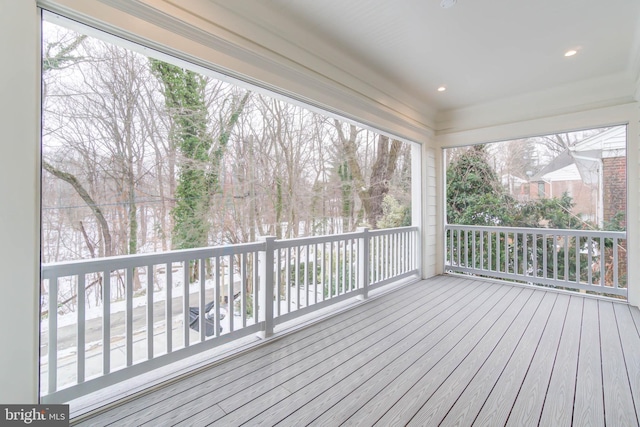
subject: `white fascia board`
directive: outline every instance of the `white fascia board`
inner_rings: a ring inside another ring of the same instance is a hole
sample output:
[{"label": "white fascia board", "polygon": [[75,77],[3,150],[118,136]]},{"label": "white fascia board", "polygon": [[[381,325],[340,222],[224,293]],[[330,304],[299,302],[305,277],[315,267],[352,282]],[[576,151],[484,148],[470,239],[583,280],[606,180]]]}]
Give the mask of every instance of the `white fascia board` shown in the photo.
[{"label": "white fascia board", "polygon": [[504,141],[551,134],[627,124],[637,119],[639,102],[626,102],[617,105],[557,115],[550,114],[540,118],[511,122],[469,130],[440,134],[436,135],[436,144],[442,148],[447,148],[484,143]]},{"label": "white fascia board", "polygon": [[626,104],[634,102],[635,81],[625,72],[589,80],[576,82],[562,86],[541,91],[523,94],[487,103],[439,113],[436,125],[436,136],[447,134],[534,120]]}]

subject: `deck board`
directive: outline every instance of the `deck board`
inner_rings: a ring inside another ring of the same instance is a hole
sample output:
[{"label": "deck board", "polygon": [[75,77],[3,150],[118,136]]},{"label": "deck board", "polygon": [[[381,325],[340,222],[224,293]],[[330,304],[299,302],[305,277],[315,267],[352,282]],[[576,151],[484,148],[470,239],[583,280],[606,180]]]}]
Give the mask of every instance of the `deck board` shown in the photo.
[{"label": "deck board", "polygon": [[[385,341],[374,339],[355,347],[351,346],[348,352],[337,357],[328,358],[322,354],[316,359],[311,361],[310,366],[305,375],[292,378],[283,383],[284,387],[292,392],[292,398],[284,402],[280,402],[272,407],[263,406],[263,398],[253,401],[250,406],[251,418],[243,409],[220,420],[219,425],[233,425],[241,421],[250,421],[253,426],[260,423],[275,424],[319,393],[334,386],[341,379],[361,366],[366,366],[366,362],[374,358],[381,352],[401,342],[412,332],[418,329],[429,330],[423,326],[427,324],[433,319],[455,314],[457,305],[452,306],[442,301],[443,308],[437,309],[438,305],[423,304],[409,317],[404,320],[413,319],[421,323],[414,325],[406,322],[395,326],[385,337]],[[460,305],[468,300],[472,302],[476,293],[471,289],[469,293],[460,297]],[[254,414],[258,407],[264,409],[260,414]]]},{"label": "deck board", "polygon": [[579,353],[579,359],[576,384],[573,421],[575,425],[584,426],[605,426],[600,350],[598,301],[591,299],[584,299],[583,318],[581,332],[581,343]]},{"label": "deck board", "polygon": [[[94,418],[97,425],[122,424],[133,425],[152,416],[158,416],[191,403],[193,399],[191,393],[196,389],[198,397],[205,396],[217,391],[221,384],[229,384],[239,378],[238,370],[243,370],[245,376],[254,373],[262,378],[269,369],[284,356],[295,354],[306,350],[308,354],[313,354],[307,349],[315,345],[323,345],[323,343],[339,342],[346,331],[343,325],[345,323],[362,324],[372,324],[371,319],[383,319],[387,316],[391,316],[401,307],[406,304],[406,298],[412,292],[408,289],[403,289],[386,300],[375,300],[364,309],[353,313],[349,312],[328,319],[319,329],[309,328],[255,350],[243,357],[235,358],[213,369],[207,370],[191,378],[186,379],[171,387],[167,387],[151,394],[143,396],[127,405],[120,411],[111,411]],[[437,296],[453,296],[459,288],[445,288],[445,281],[439,280],[434,282],[433,288],[426,290],[424,297],[428,298],[434,292]]]},{"label": "deck board", "polygon": [[[372,399],[383,399],[382,395],[378,397],[382,392],[389,393],[391,389],[389,384],[416,364],[418,372],[428,369],[428,364],[434,364],[437,360],[436,356],[441,355],[450,347],[447,341],[453,342],[459,340],[467,330],[459,326],[480,307],[476,303],[480,301],[486,301],[492,294],[492,286],[485,289],[478,288],[474,291],[483,291],[484,297],[475,293],[469,295],[475,304],[468,303],[461,307],[453,304],[455,314],[445,319],[439,327],[429,331],[429,335],[395,360],[390,360],[376,372],[356,387],[348,388],[350,384],[345,384],[340,388],[346,388],[347,396],[334,404],[324,396],[318,396],[319,416],[310,424],[317,425],[338,425],[343,423]],[[292,417],[286,421],[297,421],[299,417]]]},{"label": "deck board", "polygon": [[[626,327],[618,329],[620,336],[626,368],[635,408],[636,418],[639,414],[638,407],[640,404],[640,338],[634,328]],[[616,319],[618,325],[622,324],[627,325],[632,321],[631,312],[629,307],[615,304],[614,308]]]},{"label": "deck board", "polygon": [[368,302],[237,355],[78,423],[86,426],[123,425],[320,425],[527,425],[638,425],[636,404],[640,401],[640,311],[625,304],[575,295],[456,276],[441,276],[399,288]]},{"label": "deck board", "polygon": [[[503,332],[502,328],[505,323],[509,323],[528,299],[523,289],[513,288],[504,297],[499,299],[482,318],[470,329],[469,333],[446,353],[431,370],[421,375],[421,372],[411,372],[411,379],[407,378],[403,379],[403,386],[404,392],[396,402],[375,424],[380,426],[395,425],[404,425],[410,421],[415,414],[460,364],[470,355],[472,351],[481,352],[487,347],[491,345],[492,340]],[[497,322],[502,318],[506,322]],[[410,383],[412,387],[404,387]]]},{"label": "deck board", "polygon": [[539,425],[570,426],[572,422],[575,386],[582,321],[583,306],[584,298],[578,297],[571,297],[564,326],[549,385],[546,394],[545,402]]},{"label": "deck board", "polygon": [[603,384],[604,394],[605,420],[607,425],[638,426],[638,419],[636,415],[628,377],[612,303],[599,300],[600,324]]},{"label": "deck board", "polygon": [[566,295],[559,295],[549,320],[549,326],[543,334],[542,339],[531,361],[529,368],[517,394],[516,399],[507,420],[507,426],[538,425],[544,403],[553,366],[565,319],[570,297]]},{"label": "deck board", "polygon": [[[531,292],[531,295],[521,295],[523,303],[510,324],[506,322],[496,323],[492,330],[494,336],[486,335],[483,340],[464,360],[411,419],[409,425],[417,426],[424,425],[439,425],[449,412],[451,408],[461,397],[465,398],[462,402],[463,406],[469,407],[471,403],[464,393],[472,381],[480,374],[481,378],[486,372],[483,367],[490,371],[499,364],[503,367],[508,357],[512,352],[515,346],[538,307],[544,295],[540,293]],[[510,309],[514,310],[518,308],[513,304]]]},{"label": "deck board", "polygon": [[[513,382],[511,372],[517,372],[513,365],[523,360],[530,360],[531,354],[543,331],[555,301],[555,295],[548,293],[543,294],[537,293],[540,302],[533,313],[529,316],[522,316],[520,321],[528,323],[511,329],[511,335],[504,340],[478,372],[448,411],[448,413],[442,421],[442,425],[470,425],[475,420],[487,401],[493,389],[499,392],[500,388],[496,389],[496,385],[501,377],[506,378],[507,383]],[[498,425],[497,423],[486,420],[479,423],[481,425]],[[507,419],[504,415],[502,423]],[[501,405],[495,405],[496,409]]]}]

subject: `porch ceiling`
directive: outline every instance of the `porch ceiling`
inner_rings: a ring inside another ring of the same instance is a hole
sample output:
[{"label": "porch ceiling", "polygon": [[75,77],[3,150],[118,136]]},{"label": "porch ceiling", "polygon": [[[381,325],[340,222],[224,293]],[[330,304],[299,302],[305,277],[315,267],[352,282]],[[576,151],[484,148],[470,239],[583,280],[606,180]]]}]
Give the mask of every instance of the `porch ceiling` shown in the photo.
[{"label": "porch ceiling", "polygon": [[[237,14],[238,20],[224,23],[228,28],[299,63],[319,69],[319,63],[330,64],[343,72],[344,81],[354,77],[424,114],[431,114],[442,122],[450,120],[458,110],[491,105],[495,108],[496,102],[517,98],[542,106],[540,97],[533,99],[530,94],[542,94],[549,108],[576,109],[634,99],[638,80],[640,44],[640,2],[632,0],[545,0],[522,2],[503,0],[459,0],[453,8],[443,9],[439,0],[407,0],[400,2],[381,0],[325,0],[317,2],[293,0],[259,1],[209,0]],[[257,40],[246,23],[275,36]],[[579,54],[565,59],[564,52],[575,48]],[[436,91],[441,84],[448,88],[444,93]],[[339,73],[329,76],[335,80],[341,80]]]}]

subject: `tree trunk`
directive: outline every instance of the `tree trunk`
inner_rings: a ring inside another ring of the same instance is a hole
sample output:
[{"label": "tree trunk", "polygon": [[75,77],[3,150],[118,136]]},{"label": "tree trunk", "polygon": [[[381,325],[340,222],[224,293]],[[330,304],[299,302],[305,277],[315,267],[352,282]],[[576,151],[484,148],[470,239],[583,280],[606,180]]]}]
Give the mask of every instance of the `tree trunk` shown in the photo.
[{"label": "tree trunk", "polygon": [[43,161],[43,168],[58,178],[70,184],[87,205],[91,209],[99,224],[103,235],[105,256],[112,256],[112,241],[109,226],[101,210],[93,199],[74,175],[62,171],[56,168],[48,162]]}]

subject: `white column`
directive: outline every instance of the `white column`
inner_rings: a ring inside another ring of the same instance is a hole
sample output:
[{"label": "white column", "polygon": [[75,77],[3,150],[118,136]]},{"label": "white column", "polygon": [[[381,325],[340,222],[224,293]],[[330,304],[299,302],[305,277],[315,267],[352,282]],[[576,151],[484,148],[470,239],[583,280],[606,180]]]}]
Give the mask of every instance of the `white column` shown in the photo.
[{"label": "white column", "polygon": [[627,264],[628,272],[627,282],[628,290],[628,302],[636,307],[640,307],[640,105],[636,103],[633,116],[630,118],[627,129],[627,252],[628,260]]},{"label": "white column", "polygon": [[357,232],[362,234],[364,236],[358,239],[358,258],[357,262],[358,268],[358,288],[361,289],[361,293],[356,297],[359,299],[364,300],[368,298],[368,288],[370,280],[369,275],[370,267],[369,263],[370,259],[370,254],[369,243],[370,237],[368,233],[369,228],[365,227],[358,227]]},{"label": "white column", "polygon": [[423,187],[422,233],[421,235],[423,243],[422,252],[422,277],[427,278],[441,273],[442,268],[441,255],[441,247],[442,233],[440,225],[441,221],[440,210],[441,212],[440,182],[439,175],[441,172],[438,166],[439,158],[439,149],[425,145],[422,148],[422,165]]},{"label": "white column", "polygon": [[424,209],[427,191],[424,178],[424,163],[423,155],[424,151],[422,144],[412,143],[411,148],[411,202],[412,226],[416,226],[420,228],[419,246],[416,258],[419,264],[419,273],[421,278],[425,278],[423,269],[424,261],[422,254],[424,254],[424,248],[427,243],[425,239],[426,234],[424,216],[425,209]]},{"label": "white column", "polygon": [[[264,329],[257,334],[261,339],[265,339],[273,335],[274,325],[274,243],[276,238],[272,236],[264,236],[259,239],[265,243],[265,250],[259,252],[259,266],[260,276],[258,292],[258,318],[260,322],[264,322]],[[279,297],[276,302],[280,304]]]},{"label": "white column", "polygon": [[3,404],[18,403],[36,403],[38,398],[38,344],[39,246],[39,190],[40,186],[39,109],[40,82],[39,75],[39,17],[35,0],[0,0],[0,56],[4,59],[0,74],[0,127],[1,131],[0,150],[0,270],[2,274],[0,281],[0,341],[3,347],[0,354],[0,400]]}]

